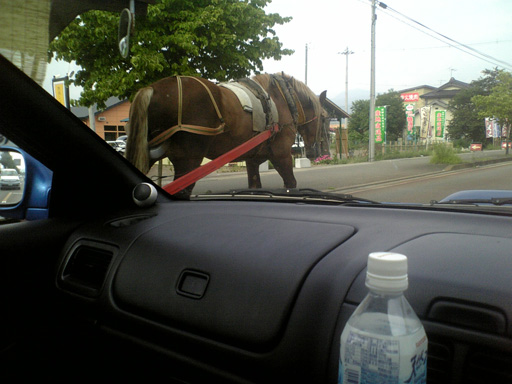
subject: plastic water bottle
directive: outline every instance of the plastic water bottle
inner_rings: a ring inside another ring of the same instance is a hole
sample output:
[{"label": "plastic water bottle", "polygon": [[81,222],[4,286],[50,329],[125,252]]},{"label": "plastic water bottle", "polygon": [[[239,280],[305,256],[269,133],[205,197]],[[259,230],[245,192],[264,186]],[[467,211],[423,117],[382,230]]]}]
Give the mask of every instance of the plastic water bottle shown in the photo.
[{"label": "plastic water bottle", "polygon": [[427,353],[428,341],[422,324],[403,294],[408,287],[407,266],[407,257],[401,254],[386,252],[378,252],[369,254],[366,282],[369,293],[349,319],[341,336],[338,383],[353,384],[426,383],[427,369]]}]

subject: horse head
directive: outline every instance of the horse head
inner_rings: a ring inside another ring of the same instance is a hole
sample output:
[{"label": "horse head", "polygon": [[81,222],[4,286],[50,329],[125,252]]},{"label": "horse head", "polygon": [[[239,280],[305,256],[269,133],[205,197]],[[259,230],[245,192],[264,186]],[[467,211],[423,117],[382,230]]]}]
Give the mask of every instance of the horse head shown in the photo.
[{"label": "horse head", "polygon": [[297,129],[301,136],[303,137],[306,150],[306,157],[311,160],[313,160],[318,157],[323,123],[322,114],[323,110],[322,106],[326,98],[326,91],[323,91],[319,97],[318,97],[312,93],[305,99],[301,100],[302,108],[304,112],[304,121],[299,121]]}]

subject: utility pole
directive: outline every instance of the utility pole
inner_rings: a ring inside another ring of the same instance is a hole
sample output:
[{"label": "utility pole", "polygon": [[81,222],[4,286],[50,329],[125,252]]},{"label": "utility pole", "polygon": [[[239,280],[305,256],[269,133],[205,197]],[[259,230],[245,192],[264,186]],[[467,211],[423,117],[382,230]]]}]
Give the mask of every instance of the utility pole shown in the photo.
[{"label": "utility pole", "polygon": [[345,95],[345,111],[348,112],[348,57],[350,54],[354,54],[354,52],[353,51],[349,51],[349,49],[347,46],[344,52],[339,52],[339,54],[346,55],[346,68]]},{"label": "utility pole", "polygon": [[[349,51],[349,47],[346,47],[345,51],[338,53],[346,56],[346,69],[345,90],[345,112],[349,113],[348,112],[348,59],[349,55],[354,53],[353,51]],[[340,128],[339,132],[340,146],[339,151],[340,149],[340,158],[342,158],[342,141],[343,143],[342,136],[343,138],[341,127],[341,118],[340,120]],[[349,128],[348,127],[348,119],[346,118],[344,119],[345,123],[345,129]]]},{"label": "utility pole", "polygon": [[375,156],[375,38],[376,16],[376,0],[372,0],[371,15],[371,72],[370,95],[369,120],[369,140],[368,161],[373,163]]}]

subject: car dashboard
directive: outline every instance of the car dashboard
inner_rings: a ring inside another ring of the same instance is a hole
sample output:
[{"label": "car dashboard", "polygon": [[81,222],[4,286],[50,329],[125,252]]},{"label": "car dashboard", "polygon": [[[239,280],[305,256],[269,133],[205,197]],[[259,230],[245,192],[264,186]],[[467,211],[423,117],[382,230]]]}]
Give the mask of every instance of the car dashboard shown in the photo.
[{"label": "car dashboard", "polygon": [[512,375],[512,309],[510,217],[444,210],[240,201],[172,201],[144,209],[132,210],[76,223],[58,254],[51,290],[59,314],[57,324],[52,325],[51,350],[63,371],[94,379],[102,371],[102,377],[174,382],[215,382],[256,383],[303,381],[325,383],[336,383],[338,373],[339,339],[345,323],[366,293],[365,271],[368,252],[393,251],[407,255],[409,260],[409,289],[404,293],[423,323],[429,339],[428,360],[428,383],[510,382]]}]

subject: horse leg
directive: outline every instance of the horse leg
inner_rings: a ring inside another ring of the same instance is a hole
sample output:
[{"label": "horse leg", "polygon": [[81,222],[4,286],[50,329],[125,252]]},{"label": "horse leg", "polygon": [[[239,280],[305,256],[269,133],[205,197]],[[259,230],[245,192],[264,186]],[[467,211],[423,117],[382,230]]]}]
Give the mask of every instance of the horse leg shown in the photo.
[{"label": "horse leg", "polygon": [[[173,159],[172,160],[170,156],[169,159],[172,163],[174,167],[174,180],[178,179],[201,165],[202,158],[192,159]],[[193,183],[180,191],[173,195],[174,196],[180,199],[189,199],[192,193],[195,183]]]},{"label": "horse leg", "polygon": [[[208,145],[211,140],[211,136],[205,136],[193,134],[186,132],[178,132],[167,142],[166,153],[174,168],[174,181],[200,166],[206,154]],[[195,184],[194,183],[173,195],[181,199],[189,199]]]},{"label": "horse leg", "polygon": [[262,186],[260,177],[259,168],[260,163],[258,161],[251,159],[247,160],[246,161],[247,172],[248,180],[248,186],[250,189],[261,188]]},{"label": "horse leg", "polygon": [[285,188],[296,188],[297,184],[296,180],[293,173],[293,159],[291,155],[290,156],[270,158],[274,167],[277,171],[283,180]]}]

